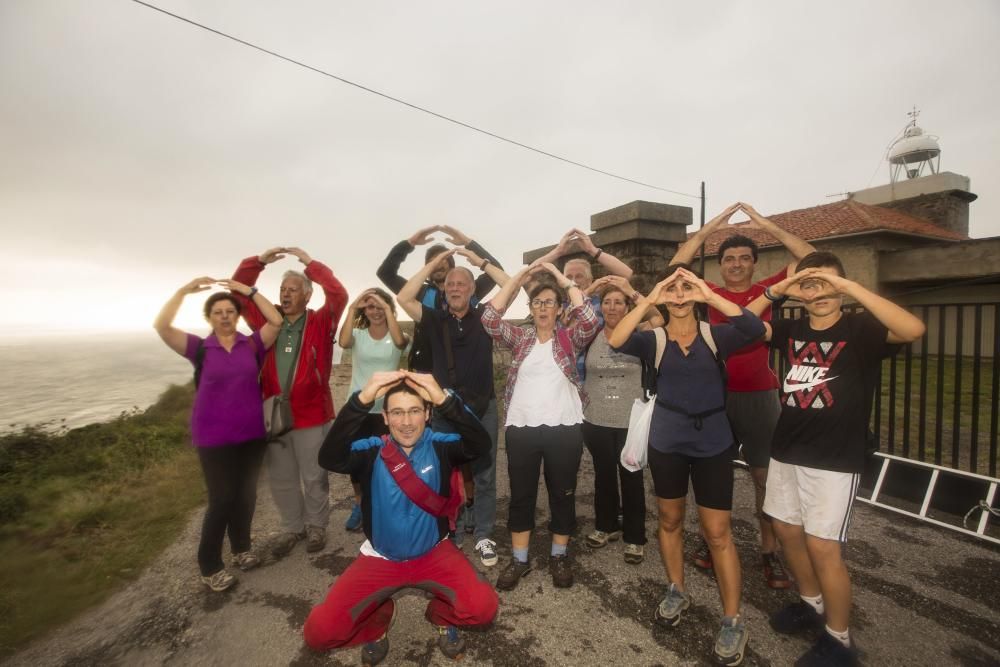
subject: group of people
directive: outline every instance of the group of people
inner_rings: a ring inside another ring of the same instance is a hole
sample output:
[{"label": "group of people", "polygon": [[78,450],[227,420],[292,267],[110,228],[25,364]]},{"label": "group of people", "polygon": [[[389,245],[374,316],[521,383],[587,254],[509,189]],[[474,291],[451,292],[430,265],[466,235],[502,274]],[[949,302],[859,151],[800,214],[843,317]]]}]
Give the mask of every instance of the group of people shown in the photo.
[{"label": "group of people", "polygon": [[[460,658],[466,641],[458,628],[490,625],[498,611],[498,591],[510,591],[534,569],[529,554],[541,473],[548,497],[551,544],[547,564],[554,588],[575,583],[570,539],[577,531],[576,482],[584,447],[593,459],[595,525],[581,542],[596,550],[622,539],[624,562],[638,565],[646,555],[646,495],[642,470],[630,470],[619,461],[638,399],[653,400],[647,447],[658,517],[657,540],[667,579],[665,595],[652,614],[659,625],[675,627],[691,604],[684,580],[683,525],[690,482],[702,533],[693,563],[715,571],[723,610],[713,655],[723,665],[741,664],[750,635],[741,615],[742,572],[731,532],[734,446],[739,448],[755,484],[763,578],[772,589],[797,587],[800,598],[769,619],[773,630],[789,635],[826,627],[797,664],[855,664],[858,654],[849,634],[850,580],[841,555],[864,457],[869,416],[880,360],[924,333],[922,321],[847,278],[839,259],[788,233],[743,202],[726,209],[683,244],[648,295],[631,286],[632,270],[574,228],[541,258],[509,276],[494,256],[450,225],[424,228],[393,247],[376,273],[391,293],[373,286],[354,299],[337,341],[352,352],[351,394],[335,419],[329,385],[332,343],[349,296],[329,269],[298,248],[275,248],[243,261],[231,279],[198,278],[180,289],[164,307],[154,325],[164,342],[195,365],[196,391],[191,426],[209,494],[198,557],[202,580],[212,591],[224,591],[236,581],[222,560],[223,537],[228,533],[234,566],[246,571],[260,562],[249,541],[258,474],[264,459],[284,530],[269,548],[280,557],[305,538],[308,552],[324,549],[329,515],[328,471],[351,475],[356,500],[346,528],[364,530],[360,555],[340,576],[304,624],[305,641],[317,651],[359,645],[363,664],[378,664],[388,655],[388,632],[396,611],[393,594],[405,587],[423,588],[430,599],[426,612],[444,656]],[[758,246],[747,236],[731,235],[718,249],[722,285],[706,282],[689,263],[705,240],[739,211],[785,246],[795,260],[772,277],[754,280]],[[494,389],[494,345],[511,351],[501,402],[510,496],[507,520],[511,556],[490,585],[460,550],[463,533],[473,534],[473,551],[486,569],[499,564],[495,537],[497,441],[501,415]],[[203,339],[171,326],[183,297],[216,284],[230,291],[211,294],[204,311],[213,333]],[[263,269],[288,254],[305,264],[305,272],[286,271],[277,308],[252,287]],[[404,259],[440,231],[448,244],[429,245],[423,267],[408,280],[398,273]],[[802,303],[806,318],[771,321],[771,306],[790,298]],[[528,296],[529,318],[518,325],[503,317],[522,288]],[[769,365],[769,347],[787,358],[790,368],[781,384]],[[327,295],[322,310],[307,309],[315,280]],[[411,339],[396,318],[396,304],[415,321]],[[865,312],[849,315],[840,308],[845,297],[859,302]],[[246,337],[235,328],[241,314],[255,333]],[[454,262],[458,255],[481,274]],[[607,274],[594,280],[594,263]]]}]

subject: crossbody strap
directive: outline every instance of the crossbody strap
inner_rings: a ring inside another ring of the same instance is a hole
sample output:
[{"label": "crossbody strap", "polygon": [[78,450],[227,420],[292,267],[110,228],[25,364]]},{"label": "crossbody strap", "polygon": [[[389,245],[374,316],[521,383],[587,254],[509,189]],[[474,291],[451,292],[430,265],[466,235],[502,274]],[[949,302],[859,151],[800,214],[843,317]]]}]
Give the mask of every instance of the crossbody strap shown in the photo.
[{"label": "crossbody strap", "polygon": [[412,502],[427,513],[437,517],[448,517],[450,524],[454,519],[458,508],[462,502],[463,484],[459,467],[452,468],[450,482],[451,495],[446,497],[439,494],[429,487],[426,482],[417,475],[408,459],[400,450],[397,444],[388,436],[382,436],[383,444],[379,454],[397,485]]}]

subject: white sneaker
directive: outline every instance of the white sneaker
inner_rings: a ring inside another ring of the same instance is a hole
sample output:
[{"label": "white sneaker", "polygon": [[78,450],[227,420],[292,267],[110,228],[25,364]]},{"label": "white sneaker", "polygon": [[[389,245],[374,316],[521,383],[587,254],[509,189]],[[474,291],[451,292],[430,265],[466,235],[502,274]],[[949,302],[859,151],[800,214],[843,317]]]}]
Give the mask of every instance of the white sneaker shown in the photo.
[{"label": "white sneaker", "polygon": [[228,589],[236,582],[236,578],[225,569],[222,569],[212,575],[208,576],[202,576],[201,581],[214,592],[222,592]]},{"label": "white sneaker", "polygon": [[474,549],[479,555],[483,565],[490,567],[496,565],[498,561],[498,557],[495,550],[496,543],[492,540],[487,538],[483,538],[477,542]]}]

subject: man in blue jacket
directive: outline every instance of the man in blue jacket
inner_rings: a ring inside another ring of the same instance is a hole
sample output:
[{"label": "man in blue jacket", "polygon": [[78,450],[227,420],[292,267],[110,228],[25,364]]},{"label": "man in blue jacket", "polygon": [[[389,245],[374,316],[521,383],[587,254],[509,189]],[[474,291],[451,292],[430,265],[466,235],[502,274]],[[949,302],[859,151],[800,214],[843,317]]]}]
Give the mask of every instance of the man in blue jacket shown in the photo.
[{"label": "man in blue jacket", "polygon": [[[455,393],[441,389],[432,376],[405,371],[375,373],[367,385],[350,397],[335,421],[319,452],[319,465],[336,473],[354,473],[361,483],[365,541],[358,557],[337,579],[323,602],[312,610],[303,629],[306,643],[316,651],[362,644],[362,664],[379,664],[388,654],[387,632],[395,614],[394,593],[405,587],[418,587],[433,595],[424,616],[439,629],[438,646],[447,657],[458,660],[464,652],[464,641],[456,627],[490,624],[497,613],[497,593],[447,537],[461,500],[461,481],[457,468],[488,452],[492,446],[488,433]],[[385,396],[383,414],[391,434],[382,438],[354,439],[375,399]],[[448,421],[456,433],[437,433],[426,427],[433,408],[436,417]]]}]

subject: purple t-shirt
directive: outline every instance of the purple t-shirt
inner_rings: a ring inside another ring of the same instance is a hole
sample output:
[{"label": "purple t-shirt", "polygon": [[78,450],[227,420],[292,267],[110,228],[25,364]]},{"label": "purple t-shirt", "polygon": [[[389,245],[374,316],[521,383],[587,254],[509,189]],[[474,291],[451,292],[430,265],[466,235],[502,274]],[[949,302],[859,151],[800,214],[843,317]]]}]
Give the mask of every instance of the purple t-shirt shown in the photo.
[{"label": "purple t-shirt", "polygon": [[200,381],[195,396],[191,419],[192,444],[199,447],[210,447],[241,443],[266,437],[259,374],[265,351],[259,332],[255,332],[249,337],[237,332],[235,344],[230,352],[226,351],[213,334],[204,339],[188,333],[185,355],[194,365],[200,344],[204,341],[204,353]]}]

